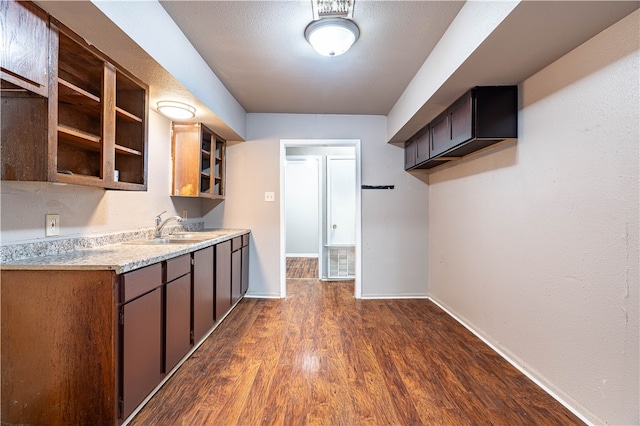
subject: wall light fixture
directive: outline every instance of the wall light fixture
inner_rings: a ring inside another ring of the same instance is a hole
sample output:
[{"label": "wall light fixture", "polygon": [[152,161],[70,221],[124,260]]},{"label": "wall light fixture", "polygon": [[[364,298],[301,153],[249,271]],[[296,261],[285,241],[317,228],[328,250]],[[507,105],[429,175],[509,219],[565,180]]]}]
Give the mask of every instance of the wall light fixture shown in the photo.
[{"label": "wall light fixture", "polygon": [[196,109],[192,106],[181,102],[173,101],[157,101],[157,109],[160,113],[168,118],[181,120],[188,119],[195,117]]}]

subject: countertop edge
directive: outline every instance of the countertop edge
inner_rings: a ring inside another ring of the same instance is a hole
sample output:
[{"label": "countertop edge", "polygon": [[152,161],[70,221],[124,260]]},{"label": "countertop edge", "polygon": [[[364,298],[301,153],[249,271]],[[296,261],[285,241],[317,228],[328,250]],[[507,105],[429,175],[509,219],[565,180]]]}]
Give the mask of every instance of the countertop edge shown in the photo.
[{"label": "countertop edge", "polygon": [[[39,270],[74,271],[85,271],[92,270],[113,271],[117,274],[125,273],[218,244],[251,232],[251,229],[217,229],[196,231],[204,235],[208,232],[215,233],[211,238],[177,244],[157,245],[128,245],[122,242],[97,247],[78,250],[69,253],[27,258],[13,261],[3,262],[0,266],[0,271],[35,271]],[[122,250],[122,247],[127,247],[127,250]],[[128,253],[136,254],[127,256]]]}]

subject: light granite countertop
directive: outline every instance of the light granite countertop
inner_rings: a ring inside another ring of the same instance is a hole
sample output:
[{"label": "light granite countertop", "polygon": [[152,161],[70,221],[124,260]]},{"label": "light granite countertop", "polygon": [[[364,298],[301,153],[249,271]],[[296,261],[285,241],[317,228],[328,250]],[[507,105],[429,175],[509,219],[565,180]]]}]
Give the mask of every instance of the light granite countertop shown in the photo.
[{"label": "light granite countertop", "polygon": [[127,272],[214,245],[250,232],[250,229],[222,229],[210,230],[204,229],[199,231],[189,232],[198,235],[198,240],[185,240],[184,242],[158,245],[136,244],[128,241],[102,245],[96,247],[79,249],[62,253],[16,259],[3,260],[0,269],[5,270],[112,270],[119,274]]}]

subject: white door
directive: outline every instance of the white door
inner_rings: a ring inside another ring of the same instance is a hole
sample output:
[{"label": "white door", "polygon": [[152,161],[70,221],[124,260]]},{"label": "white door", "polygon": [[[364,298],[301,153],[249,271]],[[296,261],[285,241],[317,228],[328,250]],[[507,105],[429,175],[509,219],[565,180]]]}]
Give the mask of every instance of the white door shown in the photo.
[{"label": "white door", "polygon": [[356,163],[354,157],[341,157],[327,156],[327,223],[328,227],[327,232],[327,246],[355,246],[356,236]]},{"label": "white door", "polygon": [[286,163],[285,189],[286,251],[286,256],[303,257],[318,257],[319,244],[320,202],[319,192],[320,182],[320,162],[319,157],[288,157]]}]

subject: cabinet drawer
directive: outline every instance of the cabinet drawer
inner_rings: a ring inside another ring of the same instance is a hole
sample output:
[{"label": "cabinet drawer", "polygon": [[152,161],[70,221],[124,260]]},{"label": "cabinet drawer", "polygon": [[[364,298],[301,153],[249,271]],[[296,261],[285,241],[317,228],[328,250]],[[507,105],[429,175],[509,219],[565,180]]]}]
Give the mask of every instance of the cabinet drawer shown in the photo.
[{"label": "cabinet drawer", "polygon": [[242,245],[242,236],[240,236],[232,239],[232,251],[235,251],[241,249]]},{"label": "cabinet drawer", "polygon": [[126,302],[150,291],[162,284],[162,271],[161,264],[159,263],[141,269],[124,274],[121,279],[122,291],[122,302]]},{"label": "cabinet drawer", "polygon": [[170,282],[186,274],[191,272],[191,254],[186,254],[166,261],[166,282]]},{"label": "cabinet drawer", "polygon": [[245,247],[249,245],[250,235],[249,233],[242,235],[242,246]]}]

